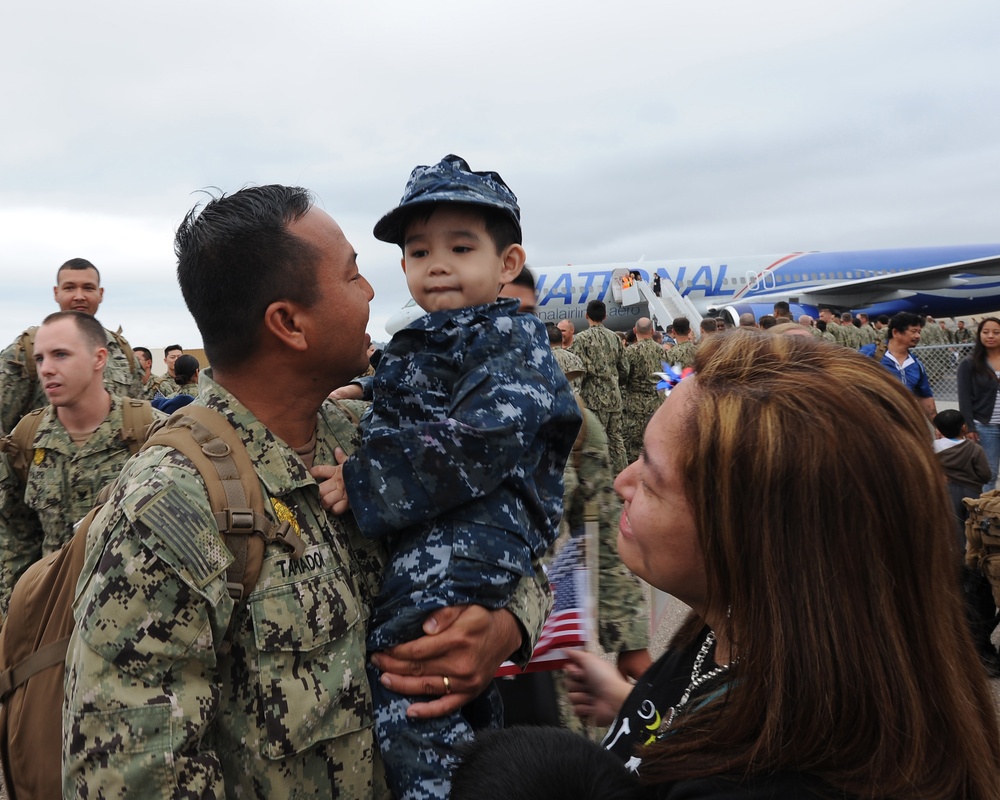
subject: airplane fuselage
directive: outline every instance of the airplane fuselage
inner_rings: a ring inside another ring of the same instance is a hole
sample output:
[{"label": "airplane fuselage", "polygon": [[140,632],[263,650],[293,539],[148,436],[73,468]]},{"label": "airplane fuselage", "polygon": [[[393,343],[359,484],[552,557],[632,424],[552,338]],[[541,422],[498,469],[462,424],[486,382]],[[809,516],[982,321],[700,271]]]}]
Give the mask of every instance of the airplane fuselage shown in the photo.
[{"label": "airplane fuselage", "polygon": [[[645,313],[643,307],[621,305],[612,298],[611,284],[622,271],[638,273],[643,281],[669,282],[703,314],[736,311],[739,306],[760,313],[770,313],[770,306],[780,298],[815,317],[817,308],[827,306],[840,310],[863,311],[874,315],[905,310],[938,316],[965,315],[1000,309],[1000,274],[974,274],[958,266],[953,274],[920,275],[925,271],[938,269],[943,265],[988,261],[991,271],[997,271],[996,259],[1000,257],[1000,245],[969,246],[869,251],[791,253],[783,255],[630,263],[533,268],[538,296],[537,315],[544,321],[572,320],[577,327],[585,327],[585,306],[594,299],[607,304],[609,328],[628,329]],[[885,283],[912,275],[910,286],[886,292]]]},{"label": "airplane fuselage", "polygon": [[[942,317],[971,315],[1000,309],[1000,244],[988,244],[878,250],[830,252],[801,252],[773,255],[605,264],[532,267],[538,298],[536,315],[546,323],[570,319],[578,329],[586,328],[585,311],[592,300],[602,300],[607,306],[607,327],[625,331],[650,312],[645,302],[623,306],[614,285],[631,272],[648,284],[658,278],[662,288],[669,283],[703,315],[725,315],[735,322],[743,312],[752,312],[756,318],[772,311],[774,301],[789,301],[793,315],[807,314],[816,318],[819,308],[890,315],[902,310]],[[424,313],[411,302],[386,323],[390,334]]]}]

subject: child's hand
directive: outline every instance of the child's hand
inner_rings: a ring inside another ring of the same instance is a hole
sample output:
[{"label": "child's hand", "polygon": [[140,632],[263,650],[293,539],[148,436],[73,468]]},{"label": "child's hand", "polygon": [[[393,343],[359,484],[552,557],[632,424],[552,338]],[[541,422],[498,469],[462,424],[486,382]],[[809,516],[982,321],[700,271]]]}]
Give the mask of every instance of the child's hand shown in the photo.
[{"label": "child's hand", "polygon": [[348,459],[341,447],[335,449],[335,457],[338,462],[336,466],[326,465],[316,465],[309,472],[319,482],[319,490],[322,506],[336,515],[343,515],[350,507],[343,478],[343,463]]}]

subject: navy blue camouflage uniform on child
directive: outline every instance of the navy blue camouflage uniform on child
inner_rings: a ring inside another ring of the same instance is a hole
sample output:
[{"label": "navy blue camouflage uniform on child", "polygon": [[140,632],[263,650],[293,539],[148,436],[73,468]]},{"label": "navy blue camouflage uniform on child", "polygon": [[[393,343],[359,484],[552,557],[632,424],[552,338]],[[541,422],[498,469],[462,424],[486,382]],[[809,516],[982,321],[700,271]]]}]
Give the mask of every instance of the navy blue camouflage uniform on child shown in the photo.
[{"label": "navy blue camouflage uniform on child", "polygon": [[[520,577],[533,574],[532,560],[539,558],[556,538],[562,512],[563,470],[580,425],[579,409],[562,371],[552,356],[544,326],[534,316],[517,314],[517,301],[505,299],[488,304],[431,312],[396,334],[386,349],[374,376],[372,410],[361,446],[343,466],[345,489],[360,530],[368,537],[388,536],[391,555],[369,624],[367,648],[375,652],[421,636],[421,623],[434,609],[469,603],[496,609],[506,606]],[[499,705],[493,688],[463,711],[435,719],[407,719],[406,708],[419,698],[400,696],[380,685],[373,667],[370,672],[378,740],[393,793],[399,798],[448,797],[455,746],[470,736],[473,727],[499,722]],[[478,191],[483,181],[460,160],[413,171],[444,170],[433,178],[440,191],[422,195],[422,202],[437,202],[442,193],[466,203],[482,202],[461,191],[466,180]],[[404,201],[426,183],[411,178]],[[397,241],[398,226],[387,233],[382,220],[375,231]]]}]

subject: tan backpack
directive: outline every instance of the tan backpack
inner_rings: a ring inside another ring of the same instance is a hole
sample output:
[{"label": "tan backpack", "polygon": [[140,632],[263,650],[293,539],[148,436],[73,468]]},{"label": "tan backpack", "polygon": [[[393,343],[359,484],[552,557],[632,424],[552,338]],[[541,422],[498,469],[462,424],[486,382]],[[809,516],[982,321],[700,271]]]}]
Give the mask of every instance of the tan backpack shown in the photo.
[{"label": "tan backpack", "polygon": [[976,498],[965,498],[963,502],[969,512],[966,522],[966,565],[970,568],[977,570],[988,580],[991,586],[995,604],[1000,607],[1000,490],[994,489]]},{"label": "tan backpack", "polygon": [[[84,562],[87,534],[95,516],[114,491],[114,483],[103,489],[96,505],[76,527],[72,539],[60,549],[32,565],[17,582],[10,600],[8,615],[0,635],[0,752],[10,799],[61,797],[62,704],[65,657],[74,622],[73,607],[76,587]],[[288,545],[297,561],[305,547],[288,522],[273,523],[266,513],[260,483],[245,447],[230,423],[218,412],[199,406],[185,406],[168,419],[153,426],[141,449],[164,445],[178,450],[194,463],[204,481],[218,527],[235,560],[227,570],[227,587],[236,604],[225,636],[217,649],[221,654],[229,651],[237,612],[258,581],[266,542],[281,540]]]}]

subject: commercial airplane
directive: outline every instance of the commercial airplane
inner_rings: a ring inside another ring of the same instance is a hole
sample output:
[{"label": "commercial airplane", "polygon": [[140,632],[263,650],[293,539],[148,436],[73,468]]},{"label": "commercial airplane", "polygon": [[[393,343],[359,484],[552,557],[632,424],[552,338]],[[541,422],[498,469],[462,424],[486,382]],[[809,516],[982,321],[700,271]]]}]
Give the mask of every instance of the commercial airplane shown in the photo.
[{"label": "commercial airplane", "polygon": [[[820,307],[879,315],[909,311],[941,317],[963,316],[1000,309],[1000,244],[833,252],[802,252],[762,256],[671,260],[665,261],[530,268],[536,280],[538,299],[536,315],[545,322],[570,319],[578,329],[586,327],[585,310],[590,300],[603,300],[608,307],[607,327],[618,330],[629,330],[640,316],[653,316],[663,328],[676,316],[727,316],[737,325],[740,314],[751,311],[756,318],[772,313],[774,301],[789,301],[794,319],[805,313],[816,318]],[[411,302],[387,321],[386,330],[394,333],[424,312]],[[656,298],[651,286],[655,276],[660,278],[661,295]]]}]

